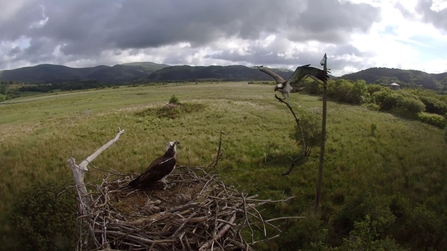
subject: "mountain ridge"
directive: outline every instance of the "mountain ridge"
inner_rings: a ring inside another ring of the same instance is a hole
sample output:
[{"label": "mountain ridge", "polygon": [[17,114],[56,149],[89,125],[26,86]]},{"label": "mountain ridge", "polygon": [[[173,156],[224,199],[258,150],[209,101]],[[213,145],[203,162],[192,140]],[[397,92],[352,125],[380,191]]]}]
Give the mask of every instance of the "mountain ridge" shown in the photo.
[{"label": "mountain ridge", "polygon": [[[153,82],[192,81],[272,81],[271,77],[261,72],[255,67],[249,67],[242,65],[221,66],[217,65],[204,66],[174,65],[159,64],[151,62],[133,62],[110,66],[100,65],[92,67],[76,68],[60,65],[48,64],[44,64],[0,71],[0,81],[15,81],[34,84],[45,83],[57,83],[83,81],[92,81],[108,83],[130,83]],[[374,67],[357,72],[344,75],[340,77],[333,77],[336,79],[340,78],[356,81],[354,80],[363,79],[369,84],[376,83],[384,85],[388,85],[395,82],[405,87],[421,87],[436,90],[447,90],[447,72],[434,74],[416,70],[405,70],[392,68]],[[289,78],[293,72],[286,69],[272,69],[285,79]]]}]

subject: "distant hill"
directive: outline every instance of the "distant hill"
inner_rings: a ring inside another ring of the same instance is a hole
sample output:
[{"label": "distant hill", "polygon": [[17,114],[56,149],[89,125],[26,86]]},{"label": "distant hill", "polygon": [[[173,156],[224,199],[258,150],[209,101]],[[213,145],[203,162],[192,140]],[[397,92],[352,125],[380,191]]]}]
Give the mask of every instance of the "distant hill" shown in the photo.
[{"label": "distant hill", "polygon": [[[189,81],[212,80],[237,81],[272,81],[273,79],[269,76],[255,68],[250,68],[242,65],[222,66],[189,66],[186,65],[182,66],[170,66],[154,72],[145,79],[152,82],[171,81]],[[293,72],[286,70],[277,70],[273,70],[286,79],[290,77]]]},{"label": "distant hill", "polygon": [[371,68],[357,72],[344,75],[340,78],[354,80],[363,79],[369,84],[374,83],[386,84],[390,84],[394,82],[398,83],[404,86],[413,87],[423,87],[428,89],[439,90],[447,90],[447,73],[435,74],[430,74],[425,72],[414,70],[405,70],[390,68]]},{"label": "distant hill", "polygon": [[[266,74],[261,72],[255,67],[247,67],[242,65],[222,66],[171,66],[163,64],[158,64],[150,62],[134,62],[109,66],[102,65],[93,67],[81,68],[73,68],[60,65],[45,64],[9,70],[0,71],[0,81],[9,80],[28,83],[53,83],[76,82],[89,82],[112,83],[118,84],[122,83],[149,82],[192,81],[214,80],[233,81],[272,81],[272,78]],[[378,83],[387,85],[397,81],[401,86],[414,87],[422,87],[435,90],[442,90],[447,91],[447,73],[435,74],[430,74],[425,72],[413,70],[406,70],[387,68],[371,68],[354,73],[344,75],[339,78],[352,80],[363,79],[369,84],[374,83]],[[293,72],[285,69],[272,69],[285,79],[289,78]]]},{"label": "distant hill", "polygon": [[45,64],[9,70],[0,71],[0,80],[11,80],[28,83],[54,83],[78,81],[92,81],[117,83],[122,82],[131,82],[148,75],[169,65],[159,64],[148,62],[136,62],[138,63],[120,64],[113,66],[103,66],[105,65],[85,68],[74,68],[58,65]]}]

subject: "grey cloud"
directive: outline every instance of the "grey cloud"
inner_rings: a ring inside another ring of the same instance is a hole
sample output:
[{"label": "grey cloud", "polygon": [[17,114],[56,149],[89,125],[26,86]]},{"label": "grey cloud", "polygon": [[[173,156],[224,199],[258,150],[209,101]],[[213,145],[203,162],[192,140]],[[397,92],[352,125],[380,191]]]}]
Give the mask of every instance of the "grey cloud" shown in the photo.
[{"label": "grey cloud", "polygon": [[[378,10],[366,4],[342,4],[335,0],[329,1],[307,1],[301,0],[276,2],[268,0],[260,0],[232,1],[225,0],[203,1],[196,0],[188,1],[145,1],[137,0],[121,1],[98,0],[92,1],[88,0],[68,1],[65,4],[55,0],[46,0],[29,5],[19,16],[25,16],[24,20],[14,22],[15,29],[9,29],[5,35],[13,39],[22,34],[33,37],[44,36],[67,44],[66,53],[81,53],[86,50],[89,55],[89,47],[114,48],[140,48],[153,47],[185,41],[198,46],[223,37],[236,36],[246,39],[258,39],[261,32],[274,33],[284,31],[297,41],[322,38],[328,41],[333,40],[340,41],[342,36],[336,32],[341,33],[355,29],[366,31],[378,16]],[[49,19],[46,25],[42,28],[29,29],[30,24],[42,19],[42,5],[45,9],[45,14]],[[297,37],[291,34],[302,34]],[[0,29],[5,30],[5,24]]]},{"label": "grey cloud", "polygon": [[[35,62],[51,61],[52,53],[58,47],[66,58],[54,58],[53,61],[64,62],[68,60],[88,59],[99,57],[104,50],[116,50],[116,54],[123,50],[132,49],[136,51],[147,48],[152,48],[184,42],[190,43],[193,48],[209,45],[223,38],[236,37],[249,40],[258,39],[266,34],[276,34],[296,42],[303,42],[311,40],[341,44],[348,42],[350,32],[366,32],[380,17],[379,9],[366,4],[341,3],[337,0],[286,0],[282,1],[260,0],[215,0],[211,1],[193,0],[186,1],[162,0],[33,0],[25,3],[16,16],[0,23],[0,41],[13,41],[23,37],[31,38],[30,47],[20,51],[14,51],[20,59]],[[227,52],[212,57],[256,64],[280,63],[285,64],[314,59],[303,54],[295,55],[297,59],[285,59],[276,55],[281,52],[281,44],[267,49],[253,48],[252,55],[243,57]],[[48,20],[43,27],[31,28],[33,24],[43,19],[43,13]],[[166,60],[175,61],[172,57]]]},{"label": "grey cloud", "polygon": [[380,17],[380,10],[367,4],[353,4],[349,2],[341,3],[338,1],[308,1],[308,7],[305,12],[299,14],[294,22],[296,22],[298,29],[291,30],[292,34],[288,35],[295,40],[302,40],[311,39],[318,40],[322,42],[344,42],[348,40],[347,33],[357,31],[366,32],[375,21],[379,21]]},{"label": "grey cloud", "polygon": [[[310,64],[318,67],[323,54],[308,52],[300,52],[292,55],[292,58],[285,58],[273,52],[267,48],[253,48],[250,55],[242,55],[235,52],[231,53],[227,51],[209,56],[211,58],[225,60],[232,62],[242,63],[250,63],[256,65],[263,65],[275,67],[287,65],[293,68],[299,66],[299,65]],[[373,56],[370,52],[362,52],[351,45],[346,44],[344,45],[336,46],[327,48],[326,53],[331,56],[328,64],[331,69],[342,69],[347,66],[359,69],[363,69],[369,67],[366,63],[361,61],[357,62],[349,61],[340,56],[347,55],[356,56],[360,58],[367,58]]]},{"label": "grey cloud", "polygon": [[15,46],[14,48],[9,51],[8,56],[12,57],[17,55],[18,54],[22,51],[19,46]]},{"label": "grey cloud", "polygon": [[423,17],[424,21],[432,24],[436,27],[442,29],[446,32],[447,32],[447,8],[444,8],[444,9],[437,12],[430,9],[434,1],[430,0],[419,0],[416,9],[419,13],[423,15]]},{"label": "grey cloud", "polygon": [[[430,9],[433,4],[433,0],[418,0],[416,7],[416,12],[422,16],[422,20],[427,23],[431,23],[435,27],[443,30],[447,33],[447,7],[439,11],[434,11]],[[419,19],[414,14],[410,12],[400,3],[396,3],[395,6],[401,13],[406,19],[413,20]]]}]

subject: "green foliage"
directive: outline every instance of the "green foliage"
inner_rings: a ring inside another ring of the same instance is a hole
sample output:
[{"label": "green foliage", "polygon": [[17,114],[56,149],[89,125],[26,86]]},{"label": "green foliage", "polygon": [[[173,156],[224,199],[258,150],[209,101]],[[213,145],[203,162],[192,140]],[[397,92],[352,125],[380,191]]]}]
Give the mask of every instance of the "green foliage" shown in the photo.
[{"label": "green foliage", "polygon": [[169,101],[169,104],[173,104],[175,105],[180,104],[180,102],[178,98],[174,95],[172,95]]},{"label": "green foliage", "polygon": [[447,103],[443,101],[436,98],[437,97],[420,96],[419,98],[424,104],[426,109],[424,110],[429,113],[433,113],[441,115],[445,115],[447,112]]},{"label": "green foliage", "polygon": [[396,110],[397,109],[401,112],[407,117],[414,118],[418,115],[416,114],[423,112],[425,109],[425,105],[421,101],[414,97],[408,96],[402,96],[398,98],[398,100],[397,107],[393,108]]},{"label": "green foliage", "polygon": [[5,81],[0,81],[0,94],[2,94],[7,95],[8,91],[8,86],[9,84]]},{"label": "green foliage", "polygon": [[330,98],[339,102],[347,102],[347,95],[350,90],[354,88],[354,84],[350,81],[342,79],[339,79],[334,82],[328,82],[327,94],[329,98]]},{"label": "green foliage", "polygon": [[267,250],[317,250],[323,248],[329,230],[325,227],[325,223],[316,214],[310,213],[303,218],[295,222],[291,222],[285,225],[283,228],[285,230],[277,244],[279,247],[271,247]]},{"label": "green foliage", "polygon": [[248,83],[249,85],[254,84],[269,85],[275,85],[275,82],[269,81],[249,81]]},{"label": "green foliage", "polygon": [[76,229],[76,207],[77,203],[75,195],[72,191],[60,194],[67,186],[60,182],[50,181],[39,182],[22,191],[15,197],[10,211],[7,217],[11,225],[16,231],[18,235],[17,243],[21,250],[74,250],[76,245],[77,236]]},{"label": "green foliage", "polygon": [[433,114],[424,112],[419,112],[417,115],[419,120],[425,123],[438,127],[442,129],[446,127],[446,121],[445,117],[437,114]]},{"label": "green foliage", "polygon": [[384,225],[388,225],[390,220],[393,221],[392,216],[391,218],[381,217],[375,220],[371,219],[371,215],[366,215],[364,219],[356,222],[355,221],[353,229],[350,233],[350,237],[343,239],[343,245],[342,245],[334,250],[353,250],[376,251],[401,251],[408,250],[399,246],[396,241],[388,236],[382,239],[377,238],[381,235],[376,231]]},{"label": "green foliage", "polygon": [[412,118],[416,118],[417,114],[425,110],[425,105],[416,97],[405,92],[406,91],[400,91],[396,92],[388,89],[382,89],[381,91],[377,91],[373,93],[371,97],[371,101],[375,104],[379,106],[381,111],[390,111],[402,116]]},{"label": "green foliage", "polygon": [[370,130],[371,136],[375,136],[376,134],[377,129],[377,125],[376,123],[372,123],[370,127]]},{"label": "green foliage", "polygon": [[[125,172],[140,172],[154,159],[163,153],[166,141],[174,139],[183,142],[178,156],[179,164],[191,166],[205,166],[213,160],[219,140],[219,131],[225,131],[222,146],[225,156],[215,171],[228,183],[261,198],[279,199],[294,196],[293,200],[265,208],[261,213],[268,218],[302,215],[307,219],[286,221],[281,227],[280,237],[269,241],[265,250],[343,250],[336,247],[349,247],[346,241],[355,236],[366,249],[366,243],[388,243],[393,248],[393,241],[406,248],[414,250],[434,249],[441,250],[447,245],[443,240],[447,229],[440,223],[447,222],[445,193],[447,184],[444,131],[415,121],[393,116],[387,113],[370,111],[364,107],[328,102],[327,138],[322,195],[321,213],[310,219],[313,212],[318,161],[318,151],[310,155],[306,163],[297,167],[287,176],[280,175],[290,166],[289,156],[294,156],[302,150],[293,145],[297,142],[287,134],[296,126],[287,108],[272,97],[272,87],[267,85],[248,85],[244,83],[192,84],[128,87],[78,92],[73,95],[43,96],[21,99],[19,103],[0,105],[0,158],[2,162],[0,181],[0,212],[9,211],[18,192],[38,180],[58,179],[66,176],[72,178],[66,164],[67,155],[82,159],[115,135],[117,125],[127,131],[119,141],[98,157],[94,164],[101,168],[111,168]],[[202,112],[182,114],[172,120],[158,117],[156,111],[162,108],[174,93],[185,104],[197,102],[207,107]],[[316,116],[313,112],[321,110],[321,100],[315,96],[304,95],[294,98],[292,93],[291,106]],[[105,173],[92,170],[87,176],[89,183],[101,182]],[[17,229],[10,227],[0,216],[0,236]],[[375,136],[371,137],[371,125],[376,123]],[[268,151],[268,159],[263,158],[267,145],[272,145]],[[153,108],[149,115],[144,113],[149,106]],[[315,128],[321,128],[321,122],[318,118]],[[139,111],[146,117],[134,116]],[[22,250],[10,247],[3,250]],[[2,244],[11,239],[2,238]],[[403,92],[390,91],[405,96]]]},{"label": "green foliage", "polygon": [[358,105],[364,103],[369,102],[370,96],[370,95],[367,88],[366,82],[363,80],[357,80],[354,84],[352,88],[350,89],[346,95],[345,99],[347,103],[353,104],[357,104]]},{"label": "green foliage", "polygon": [[365,106],[370,110],[374,111],[378,111],[380,110],[380,106],[374,103],[367,103]]},{"label": "green foliage", "polygon": [[[301,126],[303,131],[306,148],[306,153],[310,154],[312,149],[320,145],[321,139],[321,115],[315,113],[303,111],[297,116],[299,117]],[[303,143],[301,131],[297,124],[294,129],[290,135],[290,138],[295,140],[295,141],[299,147],[302,147]]]},{"label": "green foliage", "polygon": [[[377,105],[382,109],[382,108],[384,105],[385,101],[392,93],[391,89],[385,88],[379,91],[374,92],[371,96],[371,102],[372,102]],[[389,107],[388,110],[390,109]]]},{"label": "green foliage", "polygon": [[[381,111],[389,111],[395,108],[397,108],[397,106],[399,102],[399,100],[403,99],[403,96],[397,93],[391,93],[387,95],[387,93],[384,93],[385,96],[380,106],[381,106]],[[379,95],[378,93],[375,94]]]},{"label": "green foliage", "polygon": [[[319,95],[323,93],[323,84],[319,81],[311,80],[313,81],[306,81],[305,84],[305,89],[307,93],[314,95],[318,94]],[[328,81],[328,83],[331,83],[333,81]]]},{"label": "green foliage", "polygon": [[370,95],[367,88],[366,82],[362,80],[358,80],[354,82],[342,79],[339,79],[334,82],[332,81],[328,82],[328,97],[339,102],[342,102],[352,104],[360,105],[360,104],[368,102],[370,98]]},{"label": "green foliage", "polygon": [[367,89],[369,94],[372,95],[376,92],[378,92],[383,90],[387,87],[385,87],[379,84],[369,84],[368,86],[367,84]]}]

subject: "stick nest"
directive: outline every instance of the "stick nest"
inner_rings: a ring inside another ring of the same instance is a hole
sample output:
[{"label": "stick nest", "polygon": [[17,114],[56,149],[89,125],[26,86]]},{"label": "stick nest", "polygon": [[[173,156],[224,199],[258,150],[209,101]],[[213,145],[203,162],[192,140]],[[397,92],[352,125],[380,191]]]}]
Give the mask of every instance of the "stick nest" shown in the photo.
[{"label": "stick nest", "polygon": [[274,219],[264,220],[258,209],[262,204],[283,202],[292,198],[277,201],[269,200],[260,200],[253,196],[238,192],[234,187],[225,185],[217,176],[207,173],[204,169],[196,167],[178,167],[168,178],[169,187],[165,190],[157,187],[147,191],[132,190],[127,187],[132,177],[123,175],[119,179],[109,180],[110,175],[104,179],[101,185],[94,185],[89,194],[91,205],[80,205],[82,214],[80,218],[81,228],[78,249],[86,249],[155,250],[252,250],[252,245],[259,242],[277,237],[280,229],[271,222],[301,217],[283,217]]}]

